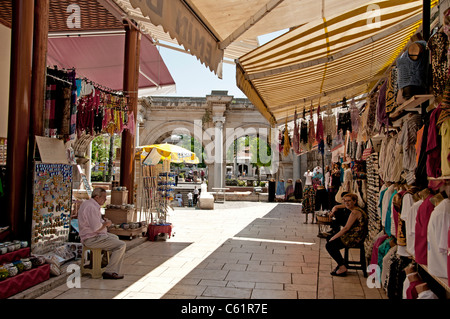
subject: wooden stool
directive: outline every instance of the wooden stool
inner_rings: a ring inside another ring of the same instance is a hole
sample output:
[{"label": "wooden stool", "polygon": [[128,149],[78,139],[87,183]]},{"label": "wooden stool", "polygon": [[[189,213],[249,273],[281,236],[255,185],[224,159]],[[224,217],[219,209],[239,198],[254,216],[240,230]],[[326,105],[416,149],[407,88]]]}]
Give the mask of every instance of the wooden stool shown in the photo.
[{"label": "wooden stool", "polygon": [[[98,248],[90,248],[83,245],[82,253],[81,266],[81,273],[82,275],[86,274],[90,274],[93,279],[97,279],[102,277],[102,275],[106,268],[102,268],[102,256],[103,258],[102,250],[104,249]],[[86,255],[89,250],[91,254],[90,263],[90,267],[88,268],[85,266],[87,259]],[[106,256],[109,263],[109,252],[106,252]]]},{"label": "wooden stool", "polygon": [[[347,247],[345,248],[344,259],[347,269],[359,269],[363,271],[364,277],[367,277],[366,261],[364,245],[364,241],[360,246],[356,247],[349,248]],[[353,249],[352,248],[361,250],[360,251],[360,260],[358,261],[349,261],[349,249]]]}]

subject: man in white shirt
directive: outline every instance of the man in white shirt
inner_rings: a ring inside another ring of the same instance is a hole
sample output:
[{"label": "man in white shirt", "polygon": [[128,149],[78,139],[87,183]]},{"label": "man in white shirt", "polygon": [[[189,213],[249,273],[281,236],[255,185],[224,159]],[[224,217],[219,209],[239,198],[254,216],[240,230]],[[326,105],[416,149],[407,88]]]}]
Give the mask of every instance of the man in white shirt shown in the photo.
[{"label": "man in white shirt", "polygon": [[82,203],[78,211],[79,233],[81,241],[86,247],[93,248],[100,248],[103,250],[110,251],[111,254],[109,262],[103,275],[103,279],[121,279],[125,277],[123,275],[119,275],[126,249],[126,245],[124,241],[119,240],[118,236],[110,233],[106,229],[112,225],[111,220],[103,220],[102,215],[100,210],[102,205],[106,202],[106,191],[101,188],[97,188],[93,191],[90,199]]},{"label": "man in white shirt", "polygon": [[199,194],[199,190],[198,190],[197,186],[195,186],[193,194],[194,195],[193,198],[193,205],[196,206],[197,204]]},{"label": "man in white shirt", "polygon": [[188,201],[188,205],[189,207],[193,207],[193,196],[192,192],[189,192],[187,195]]}]

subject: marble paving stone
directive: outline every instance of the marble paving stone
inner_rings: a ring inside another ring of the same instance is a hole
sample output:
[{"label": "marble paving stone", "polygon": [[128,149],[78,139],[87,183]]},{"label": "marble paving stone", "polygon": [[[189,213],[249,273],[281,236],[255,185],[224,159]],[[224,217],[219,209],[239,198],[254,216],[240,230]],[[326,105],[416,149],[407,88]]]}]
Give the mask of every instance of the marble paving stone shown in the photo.
[{"label": "marble paving stone", "polygon": [[251,289],[240,288],[220,287],[207,287],[205,291],[203,292],[202,296],[207,297],[220,297],[238,299],[249,299],[251,295],[252,291]]},{"label": "marble paving stone", "polygon": [[256,283],[255,288],[256,289],[276,290],[282,290],[284,289],[284,285],[280,283]]},{"label": "marble paving stone", "polygon": [[228,275],[226,276],[226,280],[235,281],[245,281],[256,282],[265,283],[263,282],[270,283],[291,283],[291,274],[282,273],[262,272],[253,272],[255,273],[244,271],[230,271]]},{"label": "marble paving stone", "polygon": [[297,299],[297,292],[295,291],[272,290],[268,289],[253,289],[251,297],[251,299]]}]

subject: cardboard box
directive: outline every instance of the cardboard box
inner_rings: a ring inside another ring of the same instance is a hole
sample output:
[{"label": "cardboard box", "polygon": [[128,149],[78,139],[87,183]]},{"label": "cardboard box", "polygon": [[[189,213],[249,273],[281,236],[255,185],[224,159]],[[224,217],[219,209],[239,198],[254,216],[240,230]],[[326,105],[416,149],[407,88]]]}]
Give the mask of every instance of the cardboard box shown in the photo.
[{"label": "cardboard box", "polygon": [[115,190],[111,191],[111,205],[123,205],[128,204],[128,190],[124,191],[120,191]]},{"label": "cardboard box", "polygon": [[136,222],[136,218],[133,209],[112,209],[110,208],[105,210],[105,218],[111,220],[113,224],[120,224],[125,223]]}]

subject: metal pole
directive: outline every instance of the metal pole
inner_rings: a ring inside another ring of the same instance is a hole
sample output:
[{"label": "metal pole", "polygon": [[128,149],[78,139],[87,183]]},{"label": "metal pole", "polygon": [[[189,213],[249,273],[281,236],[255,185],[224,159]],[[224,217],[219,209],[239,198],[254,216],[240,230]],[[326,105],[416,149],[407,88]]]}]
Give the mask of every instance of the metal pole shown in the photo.
[{"label": "metal pole", "polygon": [[423,0],[423,27],[423,37],[424,41],[428,41],[430,37],[430,25],[431,5],[431,1],[429,0]]}]

